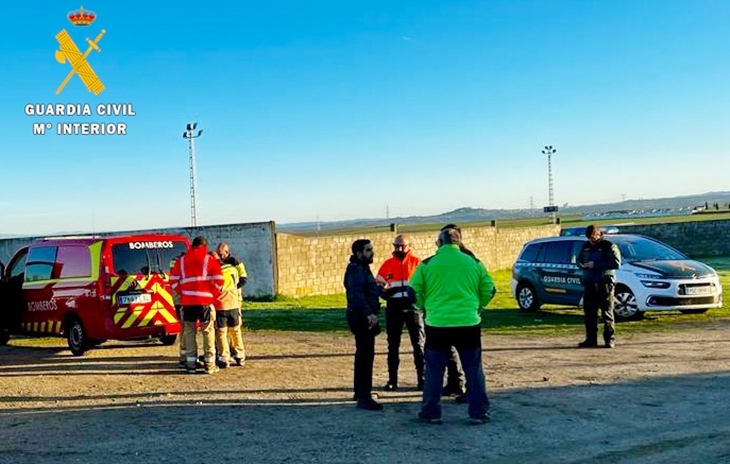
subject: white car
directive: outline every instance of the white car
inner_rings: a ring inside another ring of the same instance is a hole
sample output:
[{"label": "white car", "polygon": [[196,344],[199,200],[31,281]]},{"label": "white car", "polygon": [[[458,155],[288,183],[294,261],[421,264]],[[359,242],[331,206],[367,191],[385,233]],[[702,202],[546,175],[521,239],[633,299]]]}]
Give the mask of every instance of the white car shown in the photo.
[{"label": "white car", "polygon": [[[614,300],[614,309],[617,316],[623,318],[639,318],[647,311],[661,311],[678,310],[684,313],[700,313],[722,306],[722,287],[716,271],[708,265],[688,258],[680,252],[657,240],[640,235],[616,234],[605,238],[616,244],[621,252],[622,264],[616,272],[616,284]],[[583,271],[577,266],[577,256],[585,241],[585,237],[561,236],[533,240],[525,244],[513,268],[511,287],[521,311],[535,311],[543,304],[553,304],[581,306],[583,294]]]}]

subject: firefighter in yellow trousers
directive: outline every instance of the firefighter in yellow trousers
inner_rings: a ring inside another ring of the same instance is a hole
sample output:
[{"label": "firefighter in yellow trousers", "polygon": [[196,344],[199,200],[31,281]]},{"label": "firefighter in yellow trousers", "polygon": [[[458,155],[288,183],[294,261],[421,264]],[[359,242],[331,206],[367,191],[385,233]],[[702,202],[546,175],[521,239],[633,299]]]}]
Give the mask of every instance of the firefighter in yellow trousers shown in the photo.
[{"label": "firefighter in yellow trousers", "polygon": [[219,367],[226,368],[233,364],[243,366],[245,362],[245,350],[242,338],[242,316],[241,312],[242,298],[242,288],[247,278],[245,267],[242,262],[230,255],[229,246],[225,243],[221,243],[216,247],[215,255],[219,257],[224,280],[222,293],[216,304],[216,337],[217,363]]}]

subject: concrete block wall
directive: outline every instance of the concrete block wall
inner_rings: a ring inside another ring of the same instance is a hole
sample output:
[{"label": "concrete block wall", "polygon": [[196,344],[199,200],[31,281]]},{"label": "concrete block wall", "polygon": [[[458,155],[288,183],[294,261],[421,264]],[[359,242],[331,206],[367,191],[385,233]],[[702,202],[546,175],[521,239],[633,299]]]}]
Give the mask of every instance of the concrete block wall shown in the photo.
[{"label": "concrete block wall", "polygon": [[[280,233],[276,233],[278,292],[285,295],[296,296],[337,294],[344,291],[342,280],[351,252],[350,248],[355,239],[366,238],[372,240],[375,251],[375,259],[371,268],[375,274],[383,261],[391,256],[393,240],[397,234],[389,231],[379,231],[363,235],[341,235],[309,237]],[[464,243],[484,262],[488,269],[493,270],[503,269],[511,267],[525,242],[537,237],[556,236],[559,232],[559,226],[550,225],[537,227],[500,229],[494,227],[462,228]],[[438,235],[437,231],[409,233],[411,240],[413,253],[422,258],[435,254]]]},{"label": "concrete block wall", "polygon": [[244,296],[258,297],[276,294],[276,274],[275,226],[273,221],[268,222],[220,225],[199,227],[194,230],[192,228],[166,229],[165,232],[179,233],[192,238],[198,235],[202,235],[208,239],[211,249],[221,242],[225,242],[229,244],[231,254],[244,262],[249,277],[244,288]]}]

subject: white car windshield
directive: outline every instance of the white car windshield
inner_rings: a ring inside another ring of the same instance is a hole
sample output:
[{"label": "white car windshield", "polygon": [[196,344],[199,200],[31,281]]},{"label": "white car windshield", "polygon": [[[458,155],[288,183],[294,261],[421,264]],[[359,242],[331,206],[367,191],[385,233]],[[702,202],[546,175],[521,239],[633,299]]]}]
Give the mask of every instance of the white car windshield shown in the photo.
[{"label": "white car windshield", "polygon": [[627,261],[668,260],[684,260],[688,259],[686,256],[671,248],[658,242],[641,237],[616,236],[611,238],[618,246],[622,255],[622,259]]}]

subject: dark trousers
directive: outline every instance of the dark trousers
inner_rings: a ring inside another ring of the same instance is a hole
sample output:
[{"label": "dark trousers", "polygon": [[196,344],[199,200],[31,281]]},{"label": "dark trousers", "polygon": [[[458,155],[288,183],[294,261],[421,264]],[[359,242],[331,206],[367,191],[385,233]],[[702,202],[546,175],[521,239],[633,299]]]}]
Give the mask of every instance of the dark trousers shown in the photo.
[{"label": "dark trousers", "polygon": [[468,388],[467,397],[469,404],[469,416],[473,418],[480,418],[489,410],[490,404],[487,393],[482,363],[481,330],[480,325],[468,327],[439,328],[426,326],[426,344],[425,349],[426,379],[423,397],[422,412],[425,417],[432,418],[441,418],[441,408],[440,404],[442,389],[442,380],[451,348],[455,347],[459,354],[466,376]]},{"label": "dark trousers", "polygon": [[413,350],[413,359],[419,384],[423,381],[424,369],[424,353],[425,335],[422,312],[412,310],[406,310],[398,308],[386,308],[386,327],[388,347],[388,364],[389,382],[396,385],[398,384],[399,352],[404,323],[407,329]]},{"label": "dark trousers", "polygon": [[611,281],[602,280],[596,283],[586,283],[585,286],[583,306],[584,308],[586,336],[587,341],[593,343],[597,343],[598,327],[598,310],[601,309],[604,328],[603,334],[604,342],[608,343],[614,340],[615,328],[614,303],[614,290],[615,284]]},{"label": "dark trousers", "polygon": [[447,378],[446,383],[446,387],[451,390],[464,390],[464,374],[458,352],[456,348],[453,345],[450,350],[450,354],[446,366]]},{"label": "dark trousers", "polygon": [[354,393],[358,400],[366,400],[371,398],[372,386],[372,377],[375,352],[375,337],[378,332],[368,328],[367,318],[347,310],[347,317],[348,325],[355,338],[356,349],[354,359]]}]

